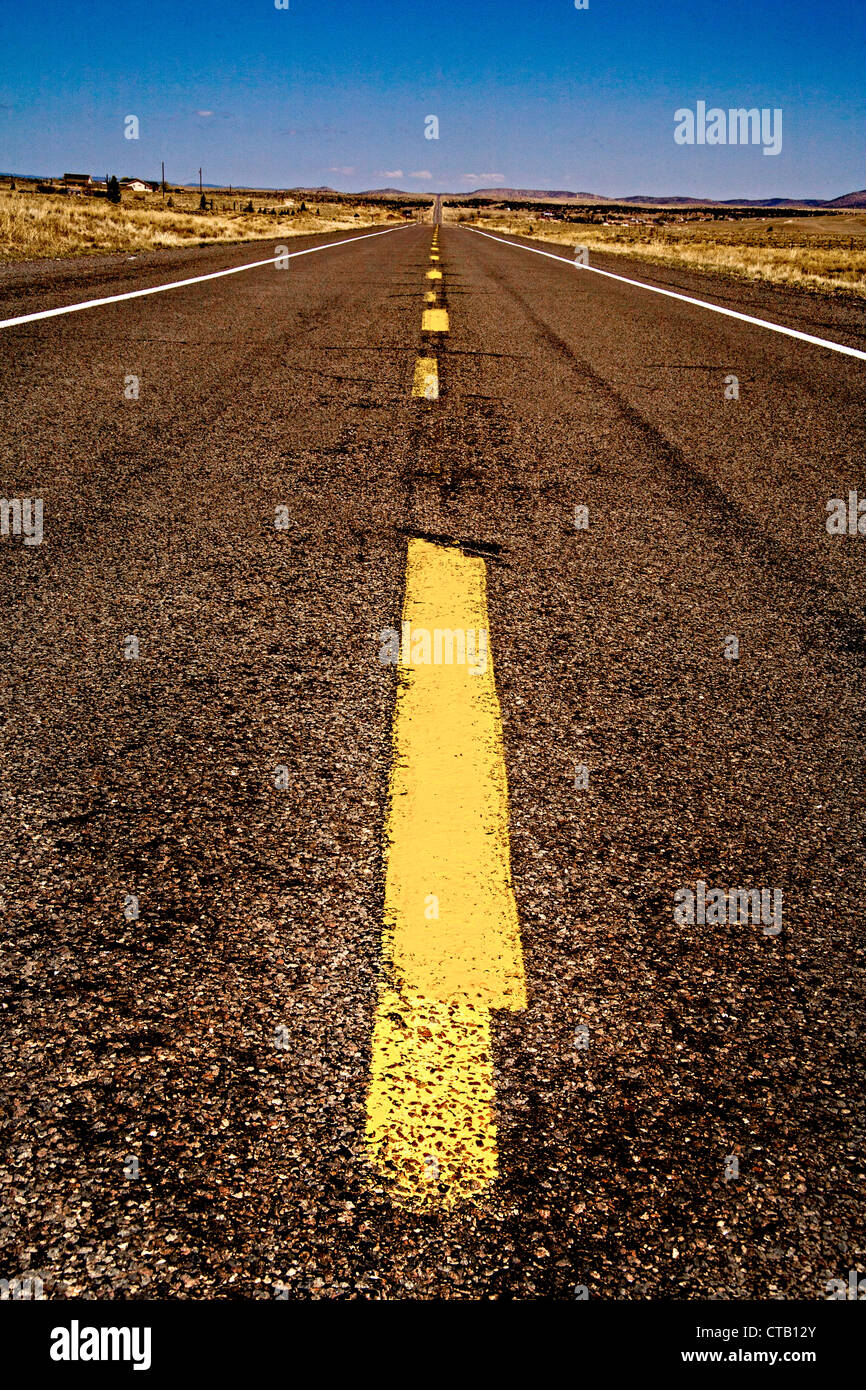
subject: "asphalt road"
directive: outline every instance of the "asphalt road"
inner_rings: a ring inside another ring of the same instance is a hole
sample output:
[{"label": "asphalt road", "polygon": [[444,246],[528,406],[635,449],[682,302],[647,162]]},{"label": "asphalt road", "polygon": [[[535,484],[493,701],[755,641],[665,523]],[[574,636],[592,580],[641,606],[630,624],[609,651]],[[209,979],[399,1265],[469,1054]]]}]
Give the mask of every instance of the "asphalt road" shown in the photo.
[{"label": "asphalt road", "polygon": [[[4,1079],[0,1275],[38,1274],[48,1297],[167,1298],[520,1298],[826,1298],[826,1281],[863,1267],[863,764],[866,536],[828,535],[826,501],[866,488],[863,362],[445,226],[439,239],[448,334],[420,333],[432,229],[427,223],[256,270],[0,331],[1,494],[44,501],[43,543],[0,537]],[[384,862],[396,672],[379,660],[381,630],[399,625],[410,537],[450,538],[486,565],[490,631],[507,766],[513,882],[523,946],[527,1008],[492,1014],[499,1179],[472,1199],[413,1208],[370,1165],[364,1139],[373,1024],[381,976]],[[8,268],[0,274],[0,319],[214,271],[270,254],[259,244]],[[864,306],[617,261],[598,265],[863,349]],[[783,931],[768,935],[760,923],[677,922],[674,894],[697,885],[782,891]],[[436,352],[439,399],[412,398],[415,359]]]}]

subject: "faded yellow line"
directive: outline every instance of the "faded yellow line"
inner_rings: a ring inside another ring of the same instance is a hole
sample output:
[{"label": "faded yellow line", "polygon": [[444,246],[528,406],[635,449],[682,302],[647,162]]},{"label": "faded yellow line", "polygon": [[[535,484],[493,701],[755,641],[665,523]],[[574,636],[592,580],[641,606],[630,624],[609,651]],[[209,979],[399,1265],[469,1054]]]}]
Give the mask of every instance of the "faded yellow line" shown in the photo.
[{"label": "faded yellow line", "polygon": [[506,779],[501,722],[490,650],[484,561],[414,538],[409,544],[401,634],[393,639],[398,672],[387,827],[383,950],[386,978],[374,1024],[366,1138],[370,1161],[398,1198],[409,1205],[450,1204],[485,1189],[498,1174],[490,1010],[526,1008],[526,997],[518,919],[511,878]]},{"label": "faded yellow line", "polygon": [[445,333],[449,331],[449,321],[447,309],[439,308],[422,310],[422,331],[431,332],[440,332]]},{"label": "faded yellow line", "polygon": [[412,393],[413,397],[431,400],[438,399],[439,392],[438,364],[436,358],[426,357],[420,357],[416,360]]},{"label": "faded yellow line", "polygon": [[426,278],[430,280],[442,280],[442,274],[441,270],[433,268],[426,273]]}]

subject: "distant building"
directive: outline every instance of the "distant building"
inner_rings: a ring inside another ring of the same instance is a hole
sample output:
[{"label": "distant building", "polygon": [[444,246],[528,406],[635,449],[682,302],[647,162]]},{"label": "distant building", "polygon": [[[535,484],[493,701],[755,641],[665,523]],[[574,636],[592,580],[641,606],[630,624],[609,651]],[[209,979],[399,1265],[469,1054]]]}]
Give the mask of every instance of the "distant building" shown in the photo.
[{"label": "distant building", "polygon": [[150,183],[137,178],[124,178],[119,181],[121,190],[136,192],[152,192],[154,186]]},{"label": "distant building", "polygon": [[66,188],[84,191],[89,191],[94,187],[94,182],[92,176],[88,174],[65,173],[63,177],[63,183]]}]

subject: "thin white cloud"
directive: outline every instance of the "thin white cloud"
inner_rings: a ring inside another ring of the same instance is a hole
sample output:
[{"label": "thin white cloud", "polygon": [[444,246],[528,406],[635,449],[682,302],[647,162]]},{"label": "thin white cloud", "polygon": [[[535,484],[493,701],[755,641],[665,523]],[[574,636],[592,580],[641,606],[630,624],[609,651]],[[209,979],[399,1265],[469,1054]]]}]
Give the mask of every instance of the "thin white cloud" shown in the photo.
[{"label": "thin white cloud", "polygon": [[212,117],[215,113],[211,110],[198,110],[196,114],[200,117],[205,117],[203,118]]},{"label": "thin white cloud", "polygon": [[386,170],[380,171],[381,176],[392,178],[400,178],[404,177],[402,169],[396,169],[392,170]]},{"label": "thin white cloud", "polygon": [[409,177],[414,179],[427,180],[431,180],[433,176],[431,172],[427,170],[423,170],[419,171],[414,171],[410,173]]},{"label": "thin white cloud", "polygon": [[355,166],[328,166],[328,172],[338,173],[346,175],[354,174],[356,170]]},{"label": "thin white cloud", "polygon": [[505,179],[505,174],[498,172],[483,172],[481,173],[469,173],[461,175],[461,180],[474,183],[483,184],[489,184],[504,183]]}]

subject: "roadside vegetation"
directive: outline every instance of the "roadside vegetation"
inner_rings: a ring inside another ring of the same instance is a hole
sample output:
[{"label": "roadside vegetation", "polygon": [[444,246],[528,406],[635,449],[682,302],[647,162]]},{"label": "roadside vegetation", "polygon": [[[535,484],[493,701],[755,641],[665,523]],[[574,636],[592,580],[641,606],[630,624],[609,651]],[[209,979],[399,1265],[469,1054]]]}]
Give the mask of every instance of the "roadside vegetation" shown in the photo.
[{"label": "roadside vegetation", "polygon": [[308,195],[267,193],[245,190],[231,194],[175,188],[167,192],[164,203],[160,193],[117,193],[117,201],[102,197],[38,193],[35,185],[18,182],[16,188],[0,187],[0,262],[252,240],[268,240],[405,220],[399,204],[353,200],[350,196],[332,201]]},{"label": "roadside vegetation", "polygon": [[654,263],[827,293],[866,296],[866,213],[859,211],[804,217],[737,217],[730,220],[676,220],[682,213],[632,210],[634,221],[605,225],[597,210],[589,221],[570,214],[545,216],[535,209],[447,207],[446,220],[468,223],[493,232],[499,231],[570,246],[581,244],[592,250]]}]

